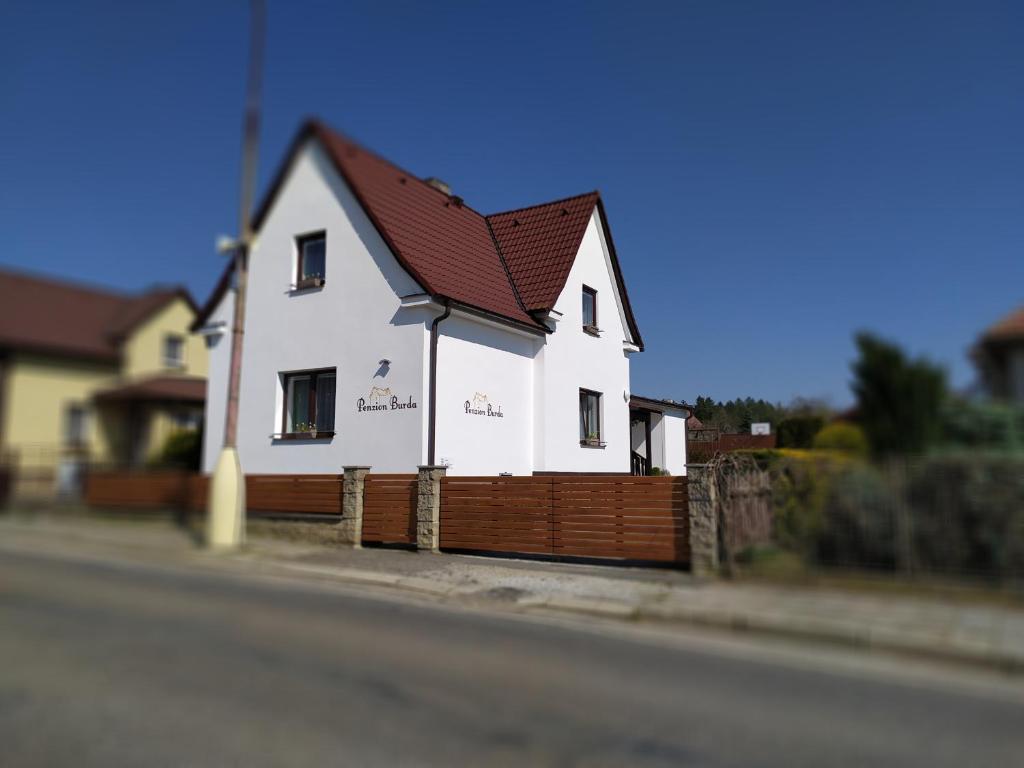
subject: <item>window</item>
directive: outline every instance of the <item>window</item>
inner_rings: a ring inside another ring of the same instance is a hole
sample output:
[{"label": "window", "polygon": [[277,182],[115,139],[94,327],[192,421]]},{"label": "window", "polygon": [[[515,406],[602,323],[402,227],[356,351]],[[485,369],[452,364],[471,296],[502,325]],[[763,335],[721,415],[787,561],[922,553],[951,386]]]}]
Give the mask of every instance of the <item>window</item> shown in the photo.
[{"label": "window", "polygon": [[85,407],[80,404],[72,404],[67,407],[65,414],[65,441],[67,445],[74,446],[81,446],[86,442],[87,420],[87,412]]},{"label": "window", "polygon": [[580,441],[581,445],[600,447],[604,445],[601,440],[600,405],[601,393],[581,389],[579,393],[580,417]]},{"label": "window", "polygon": [[172,414],[171,419],[176,431],[195,431],[200,428],[202,420],[202,416],[201,412],[193,411],[180,411]]},{"label": "window", "polygon": [[180,368],[184,367],[184,357],[185,339],[181,335],[169,334],[164,338],[164,346],[163,353],[165,366],[169,368]]},{"label": "window", "polygon": [[587,332],[597,336],[598,331],[597,324],[597,291],[584,285],[582,291],[582,307],[583,329]]},{"label": "window", "polygon": [[284,374],[284,391],[285,395],[283,432],[287,435],[317,432],[317,436],[330,437],[334,432],[336,381],[336,368],[323,370]]},{"label": "window", "polygon": [[297,247],[297,267],[296,288],[320,287],[325,283],[326,254],[326,236],[325,231],[313,234],[301,236],[296,239]]}]

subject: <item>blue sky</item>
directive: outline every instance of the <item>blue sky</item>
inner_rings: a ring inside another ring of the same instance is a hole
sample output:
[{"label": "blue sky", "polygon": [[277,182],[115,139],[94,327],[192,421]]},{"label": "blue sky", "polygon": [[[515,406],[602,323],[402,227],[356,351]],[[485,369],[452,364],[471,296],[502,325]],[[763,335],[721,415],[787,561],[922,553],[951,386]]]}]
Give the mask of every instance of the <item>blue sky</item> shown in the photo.
[{"label": "blue sky", "polygon": [[[821,396],[846,404],[853,331],[870,328],[946,365],[959,386],[971,380],[965,349],[981,329],[1024,299],[1024,3],[1002,2],[405,3],[270,2],[260,177],[264,187],[301,118],[313,113],[416,173],[441,176],[474,207],[487,213],[600,188],[648,351],[633,358],[633,390],[676,398]],[[240,0],[167,3],[50,3],[5,1],[0,18],[0,263],[135,290],[155,282],[184,282],[201,302],[222,266],[213,239],[236,228],[240,128],[248,6]]]}]

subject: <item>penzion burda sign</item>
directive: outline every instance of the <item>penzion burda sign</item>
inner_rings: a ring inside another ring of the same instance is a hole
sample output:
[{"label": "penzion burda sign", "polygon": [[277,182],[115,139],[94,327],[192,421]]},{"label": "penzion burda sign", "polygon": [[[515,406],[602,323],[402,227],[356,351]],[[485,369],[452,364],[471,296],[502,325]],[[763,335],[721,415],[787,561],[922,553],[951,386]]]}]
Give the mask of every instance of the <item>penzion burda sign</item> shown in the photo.
[{"label": "penzion burda sign", "polygon": [[406,400],[400,400],[399,396],[392,393],[391,389],[373,386],[366,398],[358,398],[357,403],[357,412],[388,411],[404,410],[418,408],[411,395]]},{"label": "penzion burda sign", "polygon": [[473,395],[472,400],[465,401],[464,406],[465,414],[470,415],[503,418],[504,416],[500,405],[495,405],[490,403],[487,395],[478,392]]}]

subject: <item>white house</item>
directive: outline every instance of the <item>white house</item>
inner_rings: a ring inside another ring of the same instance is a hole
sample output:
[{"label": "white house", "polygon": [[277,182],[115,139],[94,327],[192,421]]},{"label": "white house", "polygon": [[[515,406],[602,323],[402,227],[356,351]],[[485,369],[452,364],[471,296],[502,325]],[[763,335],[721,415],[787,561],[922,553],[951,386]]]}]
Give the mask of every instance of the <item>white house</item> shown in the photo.
[{"label": "white house", "polygon": [[[625,473],[659,467],[676,475],[685,473],[685,406],[630,396],[629,361],[643,346],[626,291],[601,198],[596,192],[490,216],[479,214],[437,180],[421,180],[313,120],[301,129],[254,220],[256,235],[250,254],[240,393],[238,447],[242,468],[248,473],[330,473],[346,465],[371,465],[374,472],[409,472],[424,464],[448,464],[450,474]],[[234,294],[230,270],[224,274],[194,326],[211,348],[203,468],[211,471],[223,437]]]}]

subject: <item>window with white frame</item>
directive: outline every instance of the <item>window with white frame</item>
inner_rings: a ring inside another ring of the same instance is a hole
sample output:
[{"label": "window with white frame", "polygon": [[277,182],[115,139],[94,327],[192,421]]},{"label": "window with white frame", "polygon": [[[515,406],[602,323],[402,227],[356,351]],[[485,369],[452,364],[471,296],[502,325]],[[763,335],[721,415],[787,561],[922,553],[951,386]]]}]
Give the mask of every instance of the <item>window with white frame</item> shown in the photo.
[{"label": "window with white frame", "polygon": [[67,405],[65,412],[64,425],[64,434],[66,446],[81,446],[85,444],[87,436],[87,410],[85,406],[78,403]]},{"label": "window with white frame", "polygon": [[167,334],[164,339],[163,349],[164,365],[168,368],[184,368],[185,340],[183,336],[175,334]]}]

